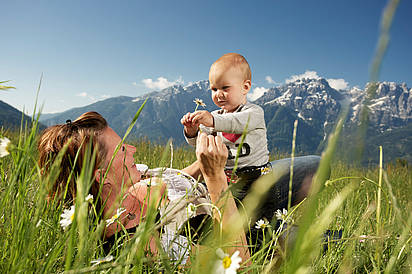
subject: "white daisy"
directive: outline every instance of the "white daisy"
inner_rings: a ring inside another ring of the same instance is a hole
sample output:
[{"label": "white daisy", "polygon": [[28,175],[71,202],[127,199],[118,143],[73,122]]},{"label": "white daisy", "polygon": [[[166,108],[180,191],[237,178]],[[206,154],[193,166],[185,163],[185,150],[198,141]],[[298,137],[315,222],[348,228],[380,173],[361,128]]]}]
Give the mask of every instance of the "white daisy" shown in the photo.
[{"label": "white daisy", "polygon": [[198,98],[196,98],[193,102],[197,103],[196,104],[195,110],[194,111],[196,112],[199,106],[206,107],[206,104],[203,102],[204,101]]},{"label": "white daisy", "polygon": [[195,104],[199,106],[199,105],[203,107],[206,107],[206,105],[203,101],[202,99],[196,98],[195,99],[193,102],[197,103]]},{"label": "white daisy", "polygon": [[93,198],[94,198],[92,194],[89,194],[85,197],[85,201],[88,202],[92,203],[93,202]]},{"label": "white daisy", "polygon": [[127,210],[123,208],[118,208],[116,214],[113,215],[110,219],[106,220],[106,227],[107,227],[116,221],[120,216],[122,214]]},{"label": "white daisy", "polygon": [[239,255],[240,251],[235,251],[231,257],[227,254],[222,251],[223,250],[219,248],[216,252],[218,256],[220,259],[216,264],[215,269],[215,273],[220,273],[229,274],[236,273],[240,266],[240,261],[241,263],[242,259]]},{"label": "white daisy", "polygon": [[92,266],[96,266],[102,263],[109,262],[113,260],[115,258],[111,255],[108,256],[103,258],[96,259],[91,261]]},{"label": "white daisy", "polygon": [[282,210],[278,209],[275,213],[276,218],[279,220],[283,221],[287,223],[291,223],[293,222],[293,218],[292,220],[291,216],[288,216],[288,213],[286,209],[284,207]]},{"label": "white daisy", "polygon": [[75,206],[73,205],[69,208],[71,209],[65,209],[61,215],[61,216],[60,224],[65,231],[67,228],[72,222],[74,218],[75,212]]},{"label": "white daisy", "polygon": [[196,207],[193,203],[189,203],[187,206],[187,213],[189,218],[190,218],[196,214]]},{"label": "white daisy", "polygon": [[262,230],[268,227],[270,227],[269,222],[266,220],[261,219],[257,221],[255,225],[255,228],[258,229],[262,229]]},{"label": "white daisy", "polygon": [[2,137],[4,138],[0,138],[0,158],[6,156],[10,154],[8,149],[8,145],[9,145],[11,141],[6,137]]}]

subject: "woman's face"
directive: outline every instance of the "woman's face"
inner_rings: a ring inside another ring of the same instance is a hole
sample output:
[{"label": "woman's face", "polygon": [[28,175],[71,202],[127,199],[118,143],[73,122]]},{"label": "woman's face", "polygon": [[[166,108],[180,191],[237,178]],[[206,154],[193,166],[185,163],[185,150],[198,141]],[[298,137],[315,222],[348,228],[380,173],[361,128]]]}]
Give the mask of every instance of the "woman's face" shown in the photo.
[{"label": "woman's face", "polygon": [[[107,177],[114,185],[128,187],[140,181],[141,177],[141,173],[136,169],[133,155],[136,151],[136,148],[134,146],[126,144],[122,144],[116,155],[115,155]],[[111,159],[112,158],[116,148],[121,141],[120,137],[111,127],[107,127],[100,136],[102,142],[106,145],[107,151],[106,159],[106,163],[109,164]]]}]

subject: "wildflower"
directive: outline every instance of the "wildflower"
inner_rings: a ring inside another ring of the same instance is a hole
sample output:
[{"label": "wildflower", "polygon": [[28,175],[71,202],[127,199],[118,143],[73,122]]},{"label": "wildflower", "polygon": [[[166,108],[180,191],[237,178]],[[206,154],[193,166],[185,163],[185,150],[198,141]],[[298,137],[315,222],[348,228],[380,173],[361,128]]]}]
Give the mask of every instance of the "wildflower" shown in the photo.
[{"label": "wildflower", "polygon": [[118,208],[116,214],[113,215],[110,219],[106,220],[106,227],[107,227],[116,221],[120,216],[122,214],[127,210],[123,208]]},{"label": "wildflower", "polygon": [[242,259],[239,255],[240,251],[235,251],[231,257],[229,257],[229,255],[225,253],[220,248],[216,250],[217,256],[221,258],[219,259],[216,265],[216,269],[215,273],[223,273],[225,274],[236,273],[238,268],[240,267],[240,263]]},{"label": "wildflower", "polygon": [[92,203],[93,202],[93,198],[94,198],[92,194],[89,194],[85,197],[85,201],[88,202]]},{"label": "wildflower", "polygon": [[187,206],[187,213],[189,218],[190,218],[195,215],[196,211],[196,207],[193,203],[189,203]]},{"label": "wildflower", "polygon": [[196,105],[195,111],[198,109],[199,105],[203,107],[206,107],[206,105],[203,101],[202,99],[196,98],[195,99],[193,102],[197,104]]},{"label": "wildflower", "polygon": [[0,158],[6,156],[10,154],[9,149],[8,151],[8,147],[11,141],[6,137],[2,137],[4,138],[0,138]]},{"label": "wildflower", "polygon": [[359,238],[359,242],[362,243],[366,241],[367,237],[367,235],[360,235]]},{"label": "wildflower", "polygon": [[278,209],[275,213],[275,215],[277,219],[287,223],[292,223],[293,221],[293,220],[289,215],[288,217],[288,213],[286,209],[284,207],[282,210]]},{"label": "wildflower", "polygon": [[96,266],[102,263],[109,262],[113,260],[115,258],[111,255],[108,256],[103,258],[96,259],[91,261],[92,265],[92,266]]},{"label": "wildflower", "polygon": [[260,229],[264,230],[265,228],[270,227],[269,222],[266,220],[261,219],[257,221],[255,227],[256,229]]},{"label": "wildflower", "polygon": [[64,230],[66,230],[68,226],[72,223],[73,219],[74,219],[75,207],[73,204],[70,208],[71,209],[65,209],[61,215],[60,225],[61,225]]},{"label": "wildflower", "polygon": [[267,166],[263,168],[261,168],[261,175],[265,175],[269,173],[271,170],[271,168]]}]

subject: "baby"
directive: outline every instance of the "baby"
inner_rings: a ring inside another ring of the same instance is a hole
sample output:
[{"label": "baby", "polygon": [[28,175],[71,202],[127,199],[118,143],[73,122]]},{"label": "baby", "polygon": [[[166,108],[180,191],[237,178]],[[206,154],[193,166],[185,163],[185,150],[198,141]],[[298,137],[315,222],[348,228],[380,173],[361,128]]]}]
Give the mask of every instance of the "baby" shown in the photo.
[{"label": "baby", "polygon": [[[210,112],[204,110],[186,114],[182,117],[181,122],[184,126],[184,134],[187,141],[190,145],[195,145],[197,136],[200,131],[210,134],[223,136],[223,141],[227,147],[229,152],[229,156],[226,165],[226,173],[229,179],[237,181],[247,181],[245,191],[249,188],[251,183],[270,169],[269,158],[269,153],[267,147],[266,127],[264,117],[264,112],[261,107],[247,101],[247,94],[251,88],[251,71],[248,63],[242,55],[235,53],[229,53],[224,55],[212,64],[209,73],[210,88],[212,93],[212,101],[221,109]],[[239,149],[242,134],[246,129],[246,135],[241,148]],[[235,159],[238,154],[238,164],[235,174],[232,173],[235,166]],[[234,195],[242,200],[244,195]]]}]

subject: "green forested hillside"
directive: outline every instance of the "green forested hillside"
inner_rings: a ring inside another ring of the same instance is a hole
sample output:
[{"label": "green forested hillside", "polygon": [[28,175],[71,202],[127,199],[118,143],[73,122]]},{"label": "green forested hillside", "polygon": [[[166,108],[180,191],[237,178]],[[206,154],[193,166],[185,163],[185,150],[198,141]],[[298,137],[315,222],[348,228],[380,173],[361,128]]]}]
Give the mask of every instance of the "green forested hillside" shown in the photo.
[{"label": "green forested hillside", "polygon": [[[0,100],[0,127],[2,127],[5,129],[16,129],[20,127],[22,120],[26,123],[31,123],[31,118],[15,108],[4,102]],[[40,124],[40,128],[44,128],[44,126]]]}]

